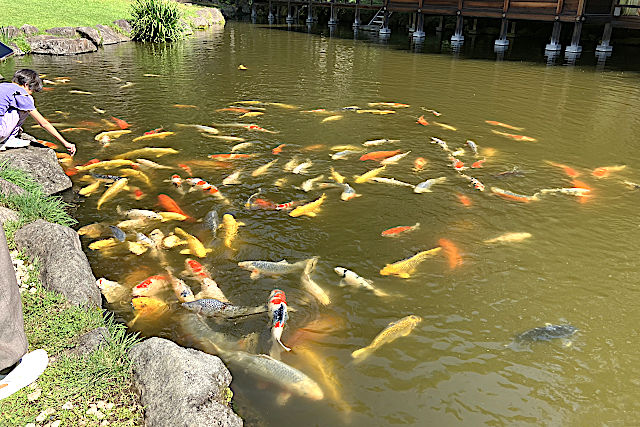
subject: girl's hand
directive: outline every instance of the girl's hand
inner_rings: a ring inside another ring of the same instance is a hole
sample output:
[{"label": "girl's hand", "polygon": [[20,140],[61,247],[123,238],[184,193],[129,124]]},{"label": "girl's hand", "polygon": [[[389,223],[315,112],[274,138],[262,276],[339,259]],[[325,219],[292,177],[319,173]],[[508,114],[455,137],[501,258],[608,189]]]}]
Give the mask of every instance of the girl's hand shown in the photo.
[{"label": "girl's hand", "polygon": [[75,144],[70,143],[66,143],[65,146],[68,152],[73,156],[76,152],[76,148]]}]

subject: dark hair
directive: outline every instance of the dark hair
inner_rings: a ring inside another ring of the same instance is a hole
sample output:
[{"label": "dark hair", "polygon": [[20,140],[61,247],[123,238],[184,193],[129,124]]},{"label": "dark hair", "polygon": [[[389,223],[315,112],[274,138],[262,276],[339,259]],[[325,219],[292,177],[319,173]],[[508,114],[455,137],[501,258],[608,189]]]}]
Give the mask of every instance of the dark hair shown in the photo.
[{"label": "dark hair", "polygon": [[39,76],[34,70],[28,69],[22,69],[15,72],[12,82],[20,86],[26,86],[33,92],[38,92],[42,91],[43,86],[42,81]]}]

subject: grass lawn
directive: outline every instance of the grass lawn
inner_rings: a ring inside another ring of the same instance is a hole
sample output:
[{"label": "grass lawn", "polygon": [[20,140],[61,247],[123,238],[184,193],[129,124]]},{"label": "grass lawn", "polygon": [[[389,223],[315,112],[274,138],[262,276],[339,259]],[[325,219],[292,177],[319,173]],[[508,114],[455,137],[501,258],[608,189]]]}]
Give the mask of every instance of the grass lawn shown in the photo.
[{"label": "grass lawn", "polygon": [[[19,27],[25,24],[33,25],[43,30],[55,27],[72,26],[91,26],[99,24],[109,24],[118,19],[129,19],[131,15],[130,10],[131,0],[29,0],[21,2],[14,0],[0,0],[0,26],[12,26]],[[185,15],[191,15],[197,7],[192,5],[185,5],[178,5]]]}]

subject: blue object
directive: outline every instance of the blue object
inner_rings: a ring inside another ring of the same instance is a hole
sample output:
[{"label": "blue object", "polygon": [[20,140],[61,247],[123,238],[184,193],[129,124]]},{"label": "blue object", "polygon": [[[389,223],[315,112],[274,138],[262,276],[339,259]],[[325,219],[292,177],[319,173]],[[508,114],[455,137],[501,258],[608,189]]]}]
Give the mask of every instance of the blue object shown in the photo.
[{"label": "blue object", "polygon": [[12,49],[8,46],[0,42],[0,60],[4,59],[10,56],[14,53]]}]

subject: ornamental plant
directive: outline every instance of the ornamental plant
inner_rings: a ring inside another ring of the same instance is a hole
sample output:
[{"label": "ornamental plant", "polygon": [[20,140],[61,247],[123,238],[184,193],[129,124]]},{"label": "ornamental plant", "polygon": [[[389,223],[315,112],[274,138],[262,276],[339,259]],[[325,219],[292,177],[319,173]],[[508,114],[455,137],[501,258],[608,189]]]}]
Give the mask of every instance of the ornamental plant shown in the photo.
[{"label": "ornamental plant", "polygon": [[181,15],[176,2],[165,0],[135,0],[132,4],[132,39],[138,41],[155,43],[175,41],[184,38],[184,30],[180,21]]}]

